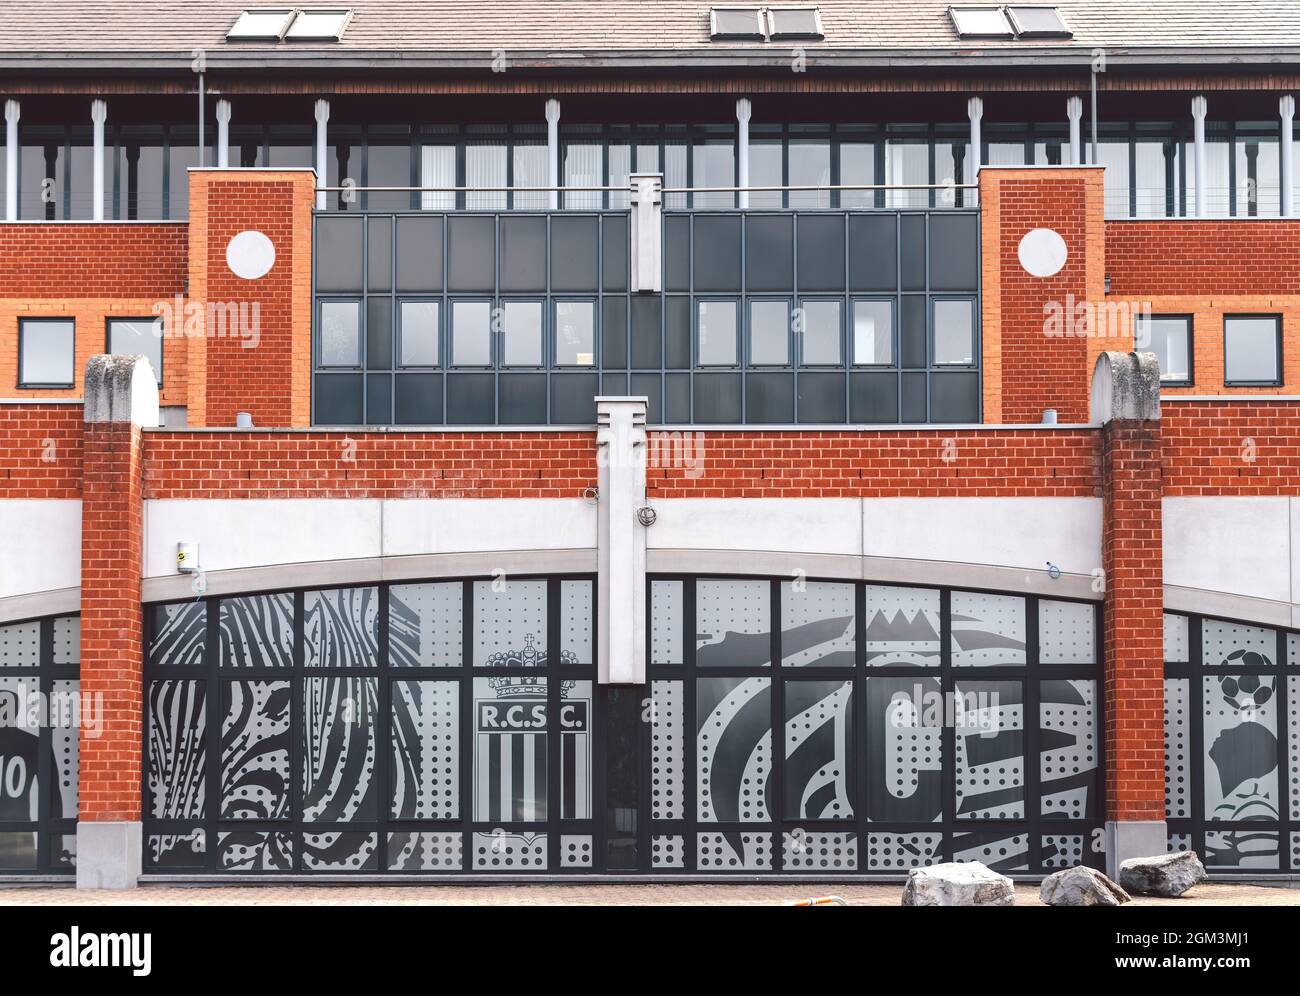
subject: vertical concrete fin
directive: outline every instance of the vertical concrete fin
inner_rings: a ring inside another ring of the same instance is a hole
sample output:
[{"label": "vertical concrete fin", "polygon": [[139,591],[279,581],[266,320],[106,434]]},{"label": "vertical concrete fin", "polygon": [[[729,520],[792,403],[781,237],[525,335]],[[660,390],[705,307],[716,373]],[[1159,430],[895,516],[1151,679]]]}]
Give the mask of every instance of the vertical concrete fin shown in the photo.
[{"label": "vertical concrete fin", "polygon": [[646,679],[646,533],[653,516],[646,512],[646,418],[648,399],[644,397],[597,397],[598,532],[599,680],[601,684],[643,684]]}]

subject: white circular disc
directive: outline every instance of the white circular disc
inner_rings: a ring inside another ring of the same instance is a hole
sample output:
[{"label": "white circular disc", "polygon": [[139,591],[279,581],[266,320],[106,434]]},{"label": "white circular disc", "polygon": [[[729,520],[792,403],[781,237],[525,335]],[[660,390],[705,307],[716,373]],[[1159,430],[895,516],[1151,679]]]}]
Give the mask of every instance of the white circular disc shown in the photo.
[{"label": "white circular disc", "polygon": [[275,249],[270,239],[260,231],[248,230],[235,235],[228,244],[226,251],[226,261],[231,271],[238,277],[248,280],[257,280],[269,272],[275,261]]},{"label": "white circular disc", "polygon": [[1051,277],[1061,271],[1069,256],[1065,240],[1056,231],[1046,228],[1037,228],[1027,232],[1021,240],[1018,247],[1018,259],[1023,268],[1034,277]]}]

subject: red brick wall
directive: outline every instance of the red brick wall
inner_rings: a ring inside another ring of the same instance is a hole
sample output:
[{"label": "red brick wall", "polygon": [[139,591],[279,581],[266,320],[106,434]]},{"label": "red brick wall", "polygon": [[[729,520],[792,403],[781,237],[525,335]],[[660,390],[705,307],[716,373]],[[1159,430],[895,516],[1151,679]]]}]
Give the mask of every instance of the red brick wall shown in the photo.
[{"label": "red brick wall", "polygon": [[1161,508],[1161,436],[1159,423],[1114,421],[1102,428],[1100,441],[1104,499],[1103,558],[1106,585],[1103,620],[1104,646],[1104,693],[1108,819],[1127,821],[1163,820],[1165,809],[1163,718],[1163,594]]},{"label": "red brick wall", "polygon": [[1105,227],[1106,270],[1112,281],[1111,296],[1205,295],[1300,295],[1300,220],[1190,219],[1186,220],[1107,221]]},{"label": "red brick wall", "polygon": [[[314,175],[307,171],[287,172],[205,171],[191,175],[191,294],[210,305],[243,307],[250,321],[254,305],[257,309],[256,337],[209,335],[205,340],[191,340],[190,366],[197,373],[192,379],[189,425],[234,426],[237,411],[251,412],[256,424],[271,427],[306,426],[310,419],[309,389],[311,346],[311,252]],[[232,237],[249,229],[267,235],[275,249],[275,261],[269,273],[250,281],[236,276],[227,265],[226,250]]]},{"label": "red brick wall", "polygon": [[73,499],[81,497],[82,467],[82,406],[75,404],[24,403],[20,404],[0,404],[0,499]]},{"label": "red brick wall", "polygon": [[50,224],[0,224],[0,293],[3,297],[94,298],[133,298],[168,299],[184,290],[187,260],[187,225],[183,222],[172,223]]},{"label": "red brick wall", "polygon": [[[594,435],[589,432],[513,433],[460,433],[318,432],[302,433],[150,431],[145,435],[145,477],[147,498],[334,497],[576,497],[596,482]],[[652,434],[647,475],[651,497],[871,497],[919,495],[1092,496],[1098,491],[1092,430],[1010,430],[953,432],[916,430],[896,432],[700,432],[684,445],[679,438]]]},{"label": "red brick wall", "polygon": [[[986,168],[980,171],[983,259],[983,364],[985,421],[1007,423],[1038,423],[1045,409],[1055,409],[1061,422],[1087,422],[1092,362],[1106,343],[1073,334],[1073,323],[1050,327],[1045,306],[1053,302],[1068,316],[1074,303],[1101,301],[1104,282],[1104,249],[1102,172],[1094,169],[1033,170]],[[1052,229],[1064,239],[1068,254],[1064,267],[1051,277],[1034,277],[1021,266],[1017,253],[1023,236],[1035,228]]]},{"label": "red brick wall", "polygon": [[143,620],[141,601],[142,512],[140,465],[141,429],[128,423],[92,423],[85,426],[85,480],[83,501],[81,603],[81,643],[80,686],[82,694],[99,697],[103,711],[102,732],[94,737],[90,726],[83,726],[80,733],[79,819],[90,821],[139,821],[141,814],[141,775]]},{"label": "red brick wall", "polygon": [[1162,428],[1165,496],[1259,495],[1263,496],[1300,495],[1300,397],[1293,401],[1258,401],[1172,402],[1167,399],[1162,403]]}]

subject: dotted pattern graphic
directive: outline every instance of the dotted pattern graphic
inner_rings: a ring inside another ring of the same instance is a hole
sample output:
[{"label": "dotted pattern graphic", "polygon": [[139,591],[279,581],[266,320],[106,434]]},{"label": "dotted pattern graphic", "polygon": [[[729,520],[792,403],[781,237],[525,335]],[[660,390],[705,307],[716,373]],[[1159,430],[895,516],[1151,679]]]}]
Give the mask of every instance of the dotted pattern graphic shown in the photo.
[{"label": "dotted pattern graphic", "polygon": [[[702,870],[769,870],[771,866],[771,835],[765,833],[716,834],[700,832],[697,836],[697,866]],[[740,844],[740,853],[735,848],[732,842],[738,836]]]},{"label": "dotted pattern graphic", "polygon": [[954,666],[1024,665],[1027,661],[1025,644],[1026,634],[1026,599],[1014,596],[955,591],[951,595],[952,660]]},{"label": "dotted pattern graphic", "polygon": [[462,835],[458,833],[414,832],[401,831],[388,833],[388,861],[390,870],[423,870],[427,871],[450,870],[460,870],[463,865]]},{"label": "dotted pattern graphic", "polygon": [[593,847],[593,838],[589,835],[569,835],[561,835],[560,842],[560,861],[562,868],[588,868],[592,867]]},{"label": "dotted pattern graphic", "polygon": [[909,665],[919,667],[938,667],[940,663],[940,594],[937,590],[868,585],[865,589],[865,653],[867,666]]},{"label": "dotted pattern graphic", "polygon": [[39,667],[40,622],[27,622],[0,627],[0,667]]},{"label": "dotted pattern graphic", "polygon": [[1190,659],[1189,620],[1186,616],[1165,613],[1163,621],[1164,651],[1164,660],[1169,663],[1188,663]]},{"label": "dotted pattern graphic", "polygon": [[459,817],[459,683],[450,681],[394,681],[391,686],[394,721],[391,734],[392,758],[392,778],[394,782],[394,814],[405,819],[453,819]]},{"label": "dotted pattern graphic", "polygon": [[878,832],[867,834],[867,866],[869,870],[902,870],[928,866],[941,861],[940,848],[943,835],[936,833],[906,833]]},{"label": "dotted pattern graphic", "polygon": [[[919,788],[919,773],[923,771],[937,771],[942,767],[942,727],[925,723],[911,695],[905,692],[894,692],[884,719],[888,732],[885,761],[888,791],[894,798],[905,799],[912,797]],[[868,682],[875,680],[889,680],[867,678]]]},{"label": "dotted pattern graphic", "polygon": [[653,706],[651,756],[651,799],[652,819],[675,820],[684,818],[684,790],[685,786],[684,763],[684,726],[682,681],[657,680],[652,683],[652,700]]},{"label": "dotted pattern graphic", "polygon": [[678,665],[683,663],[683,581],[662,581],[656,580],[651,583],[651,608],[650,612],[651,642],[651,664]]},{"label": "dotted pattern graphic", "polygon": [[851,871],[857,870],[857,844],[856,835],[848,833],[805,832],[801,830],[783,833],[783,867],[787,870]]},{"label": "dotted pattern graphic", "polygon": [[685,861],[685,838],[680,835],[654,835],[651,839],[651,865],[655,868],[683,868]]},{"label": "dotted pattern graphic", "polygon": [[80,662],[80,620],[78,616],[57,617],[53,624],[53,664],[75,664]]},{"label": "dotted pattern graphic", "polygon": [[71,710],[79,708],[79,680],[55,680],[52,685],[54,696],[51,712],[51,745],[60,813],[63,818],[75,818],[78,810],[79,763],[79,732]]},{"label": "dotted pattern graphic", "polygon": [[458,582],[391,586],[389,593],[390,617],[393,651],[389,662],[394,666],[460,667],[462,662],[463,602],[463,584]]},{"label": "dotted pattern graphic", "polygon": [[244,831],[222,832],[218,834],[218,864],[223,870],[254,871],[292,871],[293,840],[289,833],[276,831]]},{"label": "dotted pattern graphic", "polygon": [[1189,683],[1187,679],[1166,679],[1164,683],[1165,775],[1166,819],[1190,818],[1190,746]]},{"label": "dotted pattern graphic", "polygon": [[318,833],[306,833],[302,835],[303,847],[302,863],[305,870],[370,871],[377,870],[378,856],[378,834],[346,831],[329,831]]},{"label": "dotted pattern graphic", "polygon": [[[1300,676],[1290,675],[1287,679],[1288,713],[1287,723],[1289,746],[1288,754],[1290,769],[1288,780],[1290,789],[1290,818],[1294,821],[1300,821]],[[1300,869],[1300,863],[1292,861],[1292,869]]]},{"label": "dotted pattern graphic", "polygon": [[545,870],[547,866],[547,835],[543,833],[531,834],[496,832],[487,833],[475,832],[473,836],[473,867],[477,870],[521,869],[526,870]]},{"label": "dotted pattern graphic", "polygon": [[[722,579],[713,580],[699,579],[696,584],[697,649],[723,644],[729,634],[764,635],[771,633],[771,586],[764,580]],[[719,656],[711,659],[713,664],[765,665],[770,663],[768,650],[760,644],[747,642],[744,649],[729,653],[719,646]]]},{"label": "dotted pattern graphic", "polygon": [[494,655],[504,655],[516,658],[516,664],[539,664],[545,661],[526,657],[529,647],[536,654],[545,655],[547,644],[547,583],[543,580],[506,581],[504,590],[494,590],[495,582],[481,581],[474,583],[474,629],[473,640],[474,666],[487,666]]},{"label": "dotted pattern graphic", "polygon": [[[1007,819],[1024,817],[1024,773],[1023,740],[1020,755],[1003,757],[982,764],[974,763],[968,757],[971,739],[993,730],[1002,735],[1012,731],[1023,731],[1023,704],[1010,701],[1009,689],[1020,687],[1018,682],[967,682],[956,685],[956,693],[960,701],[988,702],[975,710],[965,709],[959,714],[956,732],[956,796],[960,817],[970,819]],[[1009,789],[1021,789],[1019,796],[1013,800],[987,807],[961,810],[961,801],[968,796],[978,796],[987,792],[1001,792]],[[994,705],[993,694],[998,696]]]},{"label": "dotted pattern graphic", "polygon": [[1202,624],[1202,660],[1205,665],[1238,664],[1248,666],[1258,666],[1255,661],[1245,655],[1232,657],[1238,651],[1252,651],[1268,659],[1262,663],[1271,665],[1276,655],[1276,635],[1272,630],[1209,619],[1203,619]]},{"label": "dotted pattern graphic", "polygon": [[954,861],[977,861],[1001,871],[1027,871],[1029,854],[1028,836],[1023,834],[991,839],[981,835],[967,834],[954,836]]},{"label": "dotted pattern graphic", "polygon": [[593,585],[589,580],[562,581],[560,588],[561,614],[561,648],[565,652],[564,663],[589,664],[593,661]]},{"label": "dotted pattern graphic", "polygon": [[1039,659],[1042,664],[1093,663],[1096,659],[1095,607],[1091,604],[1064,602],[1042,599],[1039,603]]},{"label": "dotted pattern graphic", "polygon": [[[696,746],[697,764],[697,819],[701,822],[716,822],[717,818],[712,793],[712,776],[716,754],[727,730],[750,698],[769,691],[771,678],[725,678],[716,680],[731,684],[730,690],[707,717],[696,717],[700,720]],[[750,755],[745,759],[744,774],[739,801],[739,818],[745,822],[766,822],[769,818],[764,790],[771,772],[771,731],[769,727],[759,740],[750,746]]]},{"label": "dotted pattern graphic", "polygon": [[1192,845],[1192,838],[1190,834],[1169,834],[1167,840],[1167,849],[1168,853],[1177,853],[1189,851]]},{"label": "dotted pattern graphic", "polygon": [[[853,585],[821,582],[806,582],[796,586],[795,582],[784,582],[781,587],[781,621],[783,632],[783,666],[853,666],[855,650],[855,591]],[[802,647],[792,651],[787,648]]]},{"label": "dotted pattern graphic", "polygon": [[1253,819],[1277,819],[1278,788],[1275,745],[1269,753],[1270,771],[1257,764],[1253,751],[1243,751],[1240,738],[1244,734],[1253,734],[1262,727],[1263,736],[1276,737],[1276,677],[1233,672],[1225,675],[1206,675],[1202,677],[1204,811],[1207,821],[1237,821]]},{"label": "dotted pattern graphic", "polygon": [[1082,863],[1085,838],[1081,835],[1043,835],[1042,862],[1046,869],[1060,869],[1072,867]]},{"label": "dotted pattern graphic", "polygon": [[1048,791],[1051,781],[1066,779],[1097,768],[1096,729],[1096,683],[1089,680],[1072,680],[1063,684],[1073,689],[1084,703],[1048,701],[1048,690],[1056,683],[1042,682],[1043,693],[1039,708],[1040,729],[1074,737],[1074,745],[1056,749],[1041,749],[1040,754],[1041,815],[1048,817],[1082,819],[1088,816],[1088,791],[1086,787],[1058,792]]},{"label": "dotted pattern graphic", "polygon": [[219,667],[291,667],[293,663],[293,631],[294,597],[290,592],[220,600],[218,614],[220,638],[219,643]]}]

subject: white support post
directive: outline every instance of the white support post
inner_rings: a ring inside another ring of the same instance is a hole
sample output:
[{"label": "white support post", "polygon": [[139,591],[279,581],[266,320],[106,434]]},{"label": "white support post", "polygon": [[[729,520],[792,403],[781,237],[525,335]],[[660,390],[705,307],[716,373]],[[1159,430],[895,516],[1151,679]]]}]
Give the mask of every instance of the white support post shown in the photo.
[{"label": "white support post", "polygon": [[1292,217],[1294,213],[1294,176],[1293,171],[1294,131],[1293,126],[1295,110],[1295,101],[1293,95],[1283,95],[1279,101],[1279,107],[1281,122],[1280,149],[1281,149],[1280,164],[1281,174],[1280,178],[1281,194],[1280,204],[1282,217]]},{"label": "white support post", "polygon": [[653,512],[646,503],[647,397],[597,397],[598,540],[598,679],[601,684],[644,684],[646,680],[646,532],[653,524]]},{"label": "white support post", "polygon": [[221,168],[229,168],[229,123],[231,116],[231,106],[229,101],[223,99],[216,102],[215,113],[217,124],[217,134],[216,167]]},{"label": "white support post", "polygon": [[105,185],[104,162],[105,138],[105,125],[107,113],[107,102],[101,99],[92,100],[91,113],[93,128],[92,197],[92,219],[96,221],[104,221],[104,201]]},{"label": "white support post", "polygon": [[1208,107],[1206,98],[1200,94],[1192,98],[1191,108],[1194,121],[1194,179],[1195,217],[1206,217],[1207,163],[1205,133],[1205,121]]},{"label": "white support post", "polygon": [[559,196],[558,189],[560,185],[558,124],[560,116],[560,102],[554,98],[546,100],[545,115],[547,126],[548,164],[548,185],[551,189],[549,193],[549,206],[551,210],[557,210],[559,206]]},{"label": "white support post", "polygon": [[329,100],[317,99],[314,108],[316,126],[315,139],[315,163],[318,191],[316,197],[316,206],[318,210],[325,210],[327,206],[327,192],[321,188],[327,185],[327,125],[330,114]]},{"label": "white support post", "polygon": [[633,292],[657,292],[661,290],[662,256],[662,198],[663,176],[659,173],[635,173],[630,176],[630,207],[631,279]]},{"label": "white support post", "polygon": [[749,167],[749,127],[752,111],[751,101],[746,98],[739,98],[736,103],[736,115],[738,126],[738,140],[737,159],[738,177],[737,184],[741,189],[738,194],[737,207],[743,210],[749,207]]},{"label": "white support post", "polygon": [[[970,154],[972,178],[972,182],[976,182],[979,169],[982,164],[982,152],[981,125],[983,109],[983,102],[981,97],[971,97],[968,101],[968,115],[970,122],[970,140],[971,150]],[[955,182],[961,182],[959,178],[954,178]]]},{"label": "white support post", "polygon": [[6,128],[6,168],[5,217],[7,221],[13,222],[18,220],[18,196],[19,142],[18,127],[21,110],[19,100],[8,99],[5,106]]},{"label": "white support post", "polygon": [[1069,147],[1070,165],[1077,166],[1083,163],[1081,124],[1083,109],[1082,99],[1078,95],[1067,98],[1067,106],[1066,110],[1069,123]]}]

